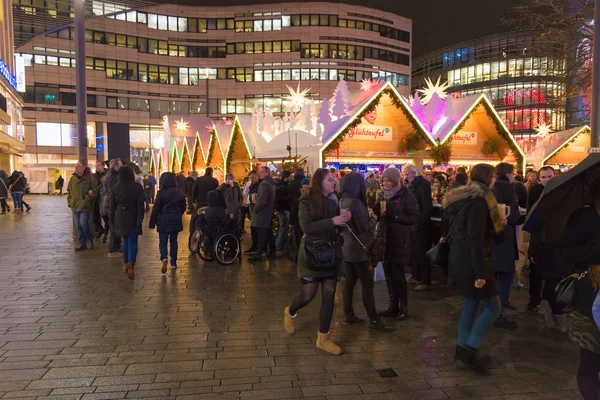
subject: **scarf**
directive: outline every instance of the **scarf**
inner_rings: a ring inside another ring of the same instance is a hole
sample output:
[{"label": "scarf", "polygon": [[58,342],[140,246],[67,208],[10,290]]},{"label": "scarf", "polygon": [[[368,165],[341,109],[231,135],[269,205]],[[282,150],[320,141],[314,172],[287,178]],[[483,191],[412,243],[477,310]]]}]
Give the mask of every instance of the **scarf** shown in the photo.
[{"label": "scarf", "polygon": [[502,224],[502,220],[498,206],[495,196],[491,190],[484,185],[479,183],[474,183],[484,187],[484,195],[483,197],[486,202],[489,211],[490,217],[493,223],[494,230],[497,234],[502,232],[504,226]]},{"label": "scarf", "polygon": [[393,186],[390,190],[386,190],[383,192],[384,198],[387,201],[393,198],[402,188],[401,184],[396,186]]}]

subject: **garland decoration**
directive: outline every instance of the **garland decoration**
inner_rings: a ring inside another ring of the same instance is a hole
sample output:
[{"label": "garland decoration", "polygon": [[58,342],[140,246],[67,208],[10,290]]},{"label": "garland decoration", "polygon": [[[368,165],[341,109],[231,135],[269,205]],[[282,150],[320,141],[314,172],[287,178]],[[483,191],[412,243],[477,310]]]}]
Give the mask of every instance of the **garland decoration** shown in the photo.
[{"label": "garland decoration", "polygon": [[433,146],[429,151],[431,157],[433,161],[434,165],[438,166],[441,165],[445,165],[449,163],[451,158],[451,150],[452,140],[450,137],[446,142],[438,144],[437,146]]},{"label": "garland decoration", "polygon": [[413,131],[407,134],[399,144],[398,149],[399,153],[404,153],[405,157],[407,152],[413,152],[418,150],[418,146],[422,141],[422,139],[418,133]]},{"label": "garland decoration", "polygon": [[212,157],[216,141],[218,140],[216,134],[216,130],[213,128],[210,133],[211,133],[211,137],[206,164],[207,167],[211,165]]},{"label": "garland decoration", "polygon": [[491,139],[487,139],[483,144],[482,151],[483,154],[487,156],[491,156],[495,154],[498,154],[499,150],[499,146],[497,142],[495,140]]},{"label": "garland decoration", "polygon": [[325,163],[326,154],[339,148],[340,144],[344,141],[348,132],[362,123],[362,118],[367,114],[373,112],[380,102],[383,94],[387,95],[390,99],[392,103],[396,108],[401,110],[404,115],[413,126],[418,137],[428,143],[430,142],[425,133],[421,131],[419,124],[413,116],[405,110],[400,99],[396,95],[394,91],[390,88],[385,88],[374,98],[373,98],[369,104],[362,112],[355,116],[353,121],[348,124],[345,129],[338,134],[335,138],[322,152],[322,162]]}]

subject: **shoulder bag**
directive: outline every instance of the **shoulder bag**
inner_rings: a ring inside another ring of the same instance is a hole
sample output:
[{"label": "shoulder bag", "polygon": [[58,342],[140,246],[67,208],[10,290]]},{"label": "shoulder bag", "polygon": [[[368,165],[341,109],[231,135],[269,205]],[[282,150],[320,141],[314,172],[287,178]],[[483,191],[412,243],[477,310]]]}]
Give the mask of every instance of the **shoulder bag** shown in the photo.
[{"label": "shoulder bag", "polygon": [[304,246],[307,268],[313,271],[321,271],[331,269],[340,262],[341,245],[340,244],[340,237],[338,229],[336,227],[335,231],[329,239],[316,239],[304,238]]},{"label": "shoulder bag", "polygon": [[450,224],[448,228],[448,232],[446,236],[442,236],[437,244],[435,245],[426,252],[426,255],[431,264],[442,268],[447,269],[448,267],[449,255],[450,248],[449,244],[451,229],[455,221],[458,217],[463,209],[466,205],[465,203],[459,210],[455,217]]},{"label": "shoulder bag", "polygon": [[587,271],[580,274],[576,273],[570,275],[563,279],[557,284],[555,288],[556,296],[556,302],[565,306],[565,307],[569,307],[573,305],[575,296],[576,286],[577,281],[587,276]]}]

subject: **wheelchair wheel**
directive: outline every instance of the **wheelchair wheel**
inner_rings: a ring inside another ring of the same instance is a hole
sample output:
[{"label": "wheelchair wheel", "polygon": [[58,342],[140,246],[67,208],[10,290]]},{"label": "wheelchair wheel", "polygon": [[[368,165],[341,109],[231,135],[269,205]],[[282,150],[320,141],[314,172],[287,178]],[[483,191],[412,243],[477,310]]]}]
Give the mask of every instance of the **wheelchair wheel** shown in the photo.
[{"label": "wheelchair wheel", "polygon": [[232,234],[227,233],[221,236],[217,241],[214,246],[214,253],[217,260],[220,264],[226,265],[230,265],[237,259],[241,252],[240,244],[238,239]]},{"label": "wheelchair wheel", "polygon": [[212,242],[208,236],[209,235],[201,235],[198,246],[198,254],[202,260],[209,262],[214,260],[214,255],[212,247]]},{"label": "wheelchair wheel", "polygon": [[202,235],[202,232],[198,229],[196,229],[189,235],[188,244],[189,249],[192,254],[197,253],[199,249],[200,239]]}]

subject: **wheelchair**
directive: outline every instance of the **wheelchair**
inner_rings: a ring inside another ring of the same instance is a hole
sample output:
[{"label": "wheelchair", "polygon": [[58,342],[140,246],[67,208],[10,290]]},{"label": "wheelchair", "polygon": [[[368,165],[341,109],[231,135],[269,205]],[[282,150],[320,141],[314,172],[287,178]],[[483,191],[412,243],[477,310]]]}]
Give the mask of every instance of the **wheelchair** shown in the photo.
[{"label": "wheelchair", "polygon": [[195,228],[189,237],[188,246],[192,253],[197,253],[204,261],[209,262],[214,260],[223,265],[229,265],[236,261],[242,262],[241,235],[232,230],[227,229],[220,226],[216,226],[209,224],[203,224],[200,215],[203,209],[199,209],[194,222]]}]

